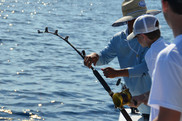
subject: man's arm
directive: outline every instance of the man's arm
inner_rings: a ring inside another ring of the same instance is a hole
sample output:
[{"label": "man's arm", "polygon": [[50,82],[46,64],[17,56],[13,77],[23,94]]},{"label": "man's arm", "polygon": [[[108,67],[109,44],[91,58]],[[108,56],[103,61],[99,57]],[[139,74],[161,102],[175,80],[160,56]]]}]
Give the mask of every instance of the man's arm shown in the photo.
[{"label": "man's arm", "polygon": [[94,65],[95,66],[103,65],[107,64],[115,58],[117,54],[116,50],[116,46],[117,44],[118,38],[120,34],[116,37],[113,37],[108,44],[103,50],[98,53],[92,53],[89,55],[85,56],[84,61],[84,65],[90,68],[93,63]]},{"label": "man's arm", "polygon": [[[131,107],[135,107],[136,109],[139,105],[140,107],[140,103],[141,105],[142,103],[146,105],[147,105],[150,92],[149,91],[145,93],[137,96],[133,96],[130,104],[128,105]],[[137,105],[136,103],[137,101]]]},{"label": "man's arm", "polygon": [[103,72],[105,77],[108,78],[122,77],[129,77],[128,69],[117,69],[119,70],[115,69],[111,68],[112,67],[109,67],[101,69]]},{"label": "man's arm", "polygon": [[133,67],[129,68],[128,67],[129,77],[140,77],[144,74],[148,73],[148,70],[147,65],[144,59],[142,62],[142,63],[139,64]]},{"label": "man's arm", "polygon": [[181,113],[177,111],[162,107],[160,107],[160,109],[158,117],[153,120],[156,121],[180,121],[180,119]]}]

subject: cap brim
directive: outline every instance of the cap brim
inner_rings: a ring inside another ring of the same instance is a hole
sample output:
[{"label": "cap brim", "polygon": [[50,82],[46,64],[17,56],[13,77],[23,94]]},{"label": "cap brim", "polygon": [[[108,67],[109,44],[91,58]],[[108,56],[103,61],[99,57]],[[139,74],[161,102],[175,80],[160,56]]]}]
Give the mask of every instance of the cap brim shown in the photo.
[{"label": "cap brim", "polygon": [[135,33],[134,32],[130,33],[127,37],[127,39],[128,41],[132,39],[137,35],[133,34]]},{"label": "cap brim", "polygon": [[128,16],[125,16],[119,19],[112,24],[113,27],[117,27],[120,26],[125,25],[127,21],[130,21],[137,18],[139,16],[145,14],[156,15],[162,12],[160,11],[162,10],[147,10],[146,13],[141,13]]},{"label": "cap brim", "polygon": [[121,26],[126,24],[126,22],[132,20],[136,18],[137,17],[131,16],[125,16],[121,18],[116,21],[111,25],[114,27],[116,27]]},{"label": "cap brim", "polygon": [[155,15],[156,15],[162,12],[160,11],[162,10],[147,10],[146,14]]}]

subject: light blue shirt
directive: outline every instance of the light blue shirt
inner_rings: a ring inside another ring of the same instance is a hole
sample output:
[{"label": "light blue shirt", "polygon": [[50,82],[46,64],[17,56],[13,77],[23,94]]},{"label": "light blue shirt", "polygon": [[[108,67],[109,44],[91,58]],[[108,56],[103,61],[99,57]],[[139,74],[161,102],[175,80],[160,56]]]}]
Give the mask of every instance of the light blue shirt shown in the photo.
[{"label": "light blue shirt", "polygon": [[[120,32],[115,35],[114,36],[110,41],[107,47],[101,51],[99,55],[99,59],[97,63],[97,65],[103,65],[107,64],[111,61],[116,57],[118,59],[120,66],[121,69],[126,68],[128,68],[129,73],[129,77],[124,77],[124,80],[126,85],[129,89],[133,97],[134,96],[139,95],[149,91],[151,86],[151,81],[150,77],[148,73],[148,69],[146,63],[144,59],[145,53],[147,52],[148,48],[142,48],[141,46],[135,38],[129,41],[126,40],[127,35],[126,31]],[[148,106],[144,106],[143,104],[137,109],[139,109],[141,113],[149,114],[150,113],[150,109]]]}]

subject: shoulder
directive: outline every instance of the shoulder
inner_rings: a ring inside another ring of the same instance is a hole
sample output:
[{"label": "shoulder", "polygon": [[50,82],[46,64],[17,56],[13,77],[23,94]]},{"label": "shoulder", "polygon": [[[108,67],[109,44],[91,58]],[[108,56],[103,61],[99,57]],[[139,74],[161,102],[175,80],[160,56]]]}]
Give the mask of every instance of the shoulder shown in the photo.
[{"label": "shoulder", "polygon": [[162,60],[170,56],[172,52],[173,48],[174,50],[175,45],[173,44],[171,44],[169,45],[161,51],[160,51],[159,55]]},{"label": "shoulder", "polygon": [[169,45],[159,53],[158,57],[158,61],[163,63],[164,62],[167,64],[180,64],[181,66],[180,62],[182,61],[182,54],[181,56],[180,52],[177,47],[176,44],[173,43]]},{"label": "shoulder", "polygon": [[[156,44],[156,48],[163,49],[169,45],[166,43],[166,39],[165,41],[164,38],[162,36],[157,40],[155,46]],[[155,43],[155,42],[154,41],[154,43]]]},{"label": "shoulder", "polygon": [[113,39],[118,39],[116,40],[121,39],[126,39],[126,32],[124,31],[120,31],[122,32],[117,32],[113,37]]},{"label": "shoulder", "polygon": [[115,34],[114,35],[110,40],[110,43],[116,45],[120,44],[118,43],[123,43],[125,41],[126,37],[126,35],[124,31],[120,31],[122,32],[118,32]]}]

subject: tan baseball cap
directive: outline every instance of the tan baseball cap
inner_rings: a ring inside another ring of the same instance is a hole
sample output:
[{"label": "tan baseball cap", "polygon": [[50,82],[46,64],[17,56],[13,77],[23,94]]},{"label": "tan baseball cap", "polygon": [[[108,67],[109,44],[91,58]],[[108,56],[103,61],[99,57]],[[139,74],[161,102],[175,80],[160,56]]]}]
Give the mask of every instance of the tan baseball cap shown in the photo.
[{"label": "tan baseball cap", "polygon": [[122,9],[123,17],[119,19],[112,24],[113,27],[121,26],[125,24],[128,21],[135,19],[139,16],[145,14],[157,15],[158,14],[162,11],[160,10],[147,10],[146,4],[144,0],[124,0],[121,7],[122,7]]}]

